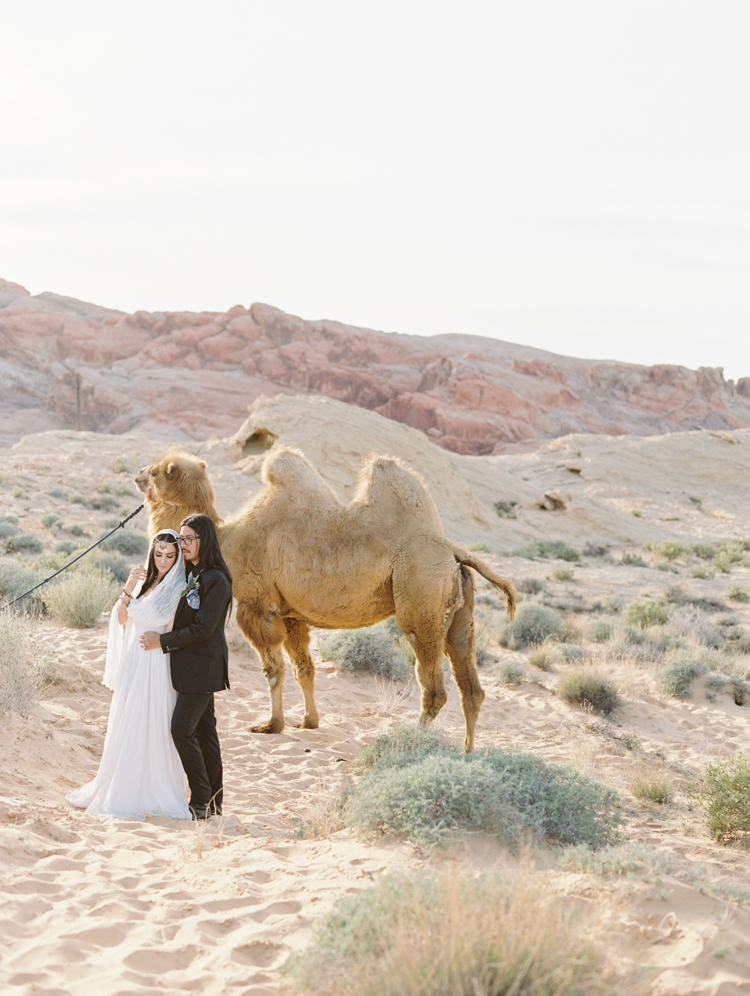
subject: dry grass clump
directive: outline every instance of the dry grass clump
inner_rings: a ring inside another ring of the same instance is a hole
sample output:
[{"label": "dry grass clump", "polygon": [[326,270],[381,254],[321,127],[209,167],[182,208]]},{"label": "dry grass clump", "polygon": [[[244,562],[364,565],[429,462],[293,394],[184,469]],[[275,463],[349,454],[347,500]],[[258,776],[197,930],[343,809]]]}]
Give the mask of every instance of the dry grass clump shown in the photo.
[{"label": "dry grass clump", "polygon": [[0,610],[0,716],[7,716],[13,711],[23,716],[27,715],[39,700],[49,668],[48,656],[41,652],[32,621],[28,616],[12,613],[7,610]]},{"label": "dry grass clump", "polygon": [[712,837],[717,840],[732,840],[750,832],[750,760],[742,754],[738,754],[736,758],[708,764],[703,772],[700,785],[696,788],[688,786],[685,792],[705,811],[705,822]]},{"label": "dry grass clump", "polygon": [[522,660],[514,659],[507,659],[500,662],[497,667],[497,675],[499,683],[509,686],[516,686],[520,684],[525,680],[526,672],[525,664]]},{"label": "dry grass clump", "polygon": [[552,671],[555,660],[555,652],[549,645],[542,645],[536,649],[530,654],[528,659],[530,664],[540,670],[547,672]]},{"label": "dry grass clump", "polygon": [[119,590],[119,584],[109,572],[105,572],[100,569],[88,569],[68,572],[42,590],[42,597],[48,612],[53,616],[68,625],[78,628],[92,628],[101,614],[113,606]]},{"label": "dry grass clump", "polygon": [[299,981],[306,991],[326,996],[531,996],[635,996],[640,991],[631,979],[617,979],[609,967],[604,949],[591,941],[592,927],[579,910],[534,884],[530,873],[511,877],[492,875],[474,877],[432,870],[424,873],[384,875],[373,888],[340,900],[307,950],[283,969]]},{"label": "dry grass clump", "polygon": [[661,805],[673,803],[674,797],[674,787],[668,781],[656,778],[638,777],[630,784],[630,789],[634,797],[641,800]]},{"label": "dry grass clump", "polygon": [[619,704],[620,700],[619,691],[613,682],[594,668],[574,670],[564,677],[557,689],[558,694],[562,699],[570,704],[576,704],[605,716],[610,715]]},{"label": "dry grass clump", "polygon": [[559,540],[534,540],[517,550],[514,555],[531,559],[540,558],[560,559],[570,562],[580,561],[580,552],[563,541]]}]

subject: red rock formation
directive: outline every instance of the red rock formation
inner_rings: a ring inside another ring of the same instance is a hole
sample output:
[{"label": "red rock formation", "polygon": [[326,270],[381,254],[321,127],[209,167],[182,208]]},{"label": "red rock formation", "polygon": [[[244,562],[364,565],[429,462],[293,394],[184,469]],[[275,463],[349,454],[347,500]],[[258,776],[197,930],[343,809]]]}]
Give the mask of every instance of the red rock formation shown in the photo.
[{"label": "red rock formation", "polygon": [[95,431],[122,432],[141,429],[164,439],[232,434],[244,418],[248,406],[261,394],[298,393],[331,396],[423,430],[436,444],[458,453],[483,454],[533,448],[544,440],[573,432],[642,435],[697,428],[735,428],[750,425],[750,378],[726,382],[720,368],[648,367],[573,359],[509,343],[472,336],[414,337],[355,328],[332,321],[306,321],[264,304],[237,305],[225,313],[121,313],[54,294],[31,295],[21,286],[0,280],[0,356],[6,383],[1,404],[9,425],[0,440],[7,445],[22,434],[25,417],[32,428],[68,426]]}]

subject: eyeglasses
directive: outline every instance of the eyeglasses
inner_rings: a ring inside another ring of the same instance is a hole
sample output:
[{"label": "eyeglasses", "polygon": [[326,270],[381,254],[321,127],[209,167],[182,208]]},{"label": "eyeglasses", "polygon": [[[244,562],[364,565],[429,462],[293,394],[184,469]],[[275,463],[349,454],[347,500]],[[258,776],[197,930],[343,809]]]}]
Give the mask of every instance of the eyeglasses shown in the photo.
[{"label": "eyeglasses", "polygon": [[200,537],[193,535],[191,536],[182,536],[178,537],[178,544],[182,545],[191,543]]}]

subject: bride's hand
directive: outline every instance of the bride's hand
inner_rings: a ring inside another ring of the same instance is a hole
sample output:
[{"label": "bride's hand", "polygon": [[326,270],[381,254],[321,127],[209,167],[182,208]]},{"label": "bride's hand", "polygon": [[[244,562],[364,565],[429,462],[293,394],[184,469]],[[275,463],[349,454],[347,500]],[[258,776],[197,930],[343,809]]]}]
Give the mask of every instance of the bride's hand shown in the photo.
[{"label": "bride's hand", "polygon": [[128,595],[132,595],[133,590],[137,582],[144,580],[147,574],[147,572],[144,566],[139,564],[132,568],[130,572],[127,580],[124,586],[124,590]]}]

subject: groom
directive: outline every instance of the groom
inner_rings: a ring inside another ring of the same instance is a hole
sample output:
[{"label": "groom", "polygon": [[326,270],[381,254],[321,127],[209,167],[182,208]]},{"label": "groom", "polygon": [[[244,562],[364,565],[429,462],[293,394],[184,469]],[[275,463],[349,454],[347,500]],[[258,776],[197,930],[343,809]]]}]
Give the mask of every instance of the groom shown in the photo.
[{"label": "groom", "polygon": [[214,523],[207,515],[193,514],[182,520],[180,538],[187,577],[187,583],[176,608],[172,631],[161,634],[149,632],[142,636],[144,649],[160,649],[169,654],[172,683],[178,695],[171,723],[172,737],[186,773],[190,789],[190,809],[194,820],[203,820],[221,812],[223,793],[223,769],[214,709],[214,692],[229,688],[228,671],[228,653],[224,627],[232,602],[231,574],[221,554]]}]

